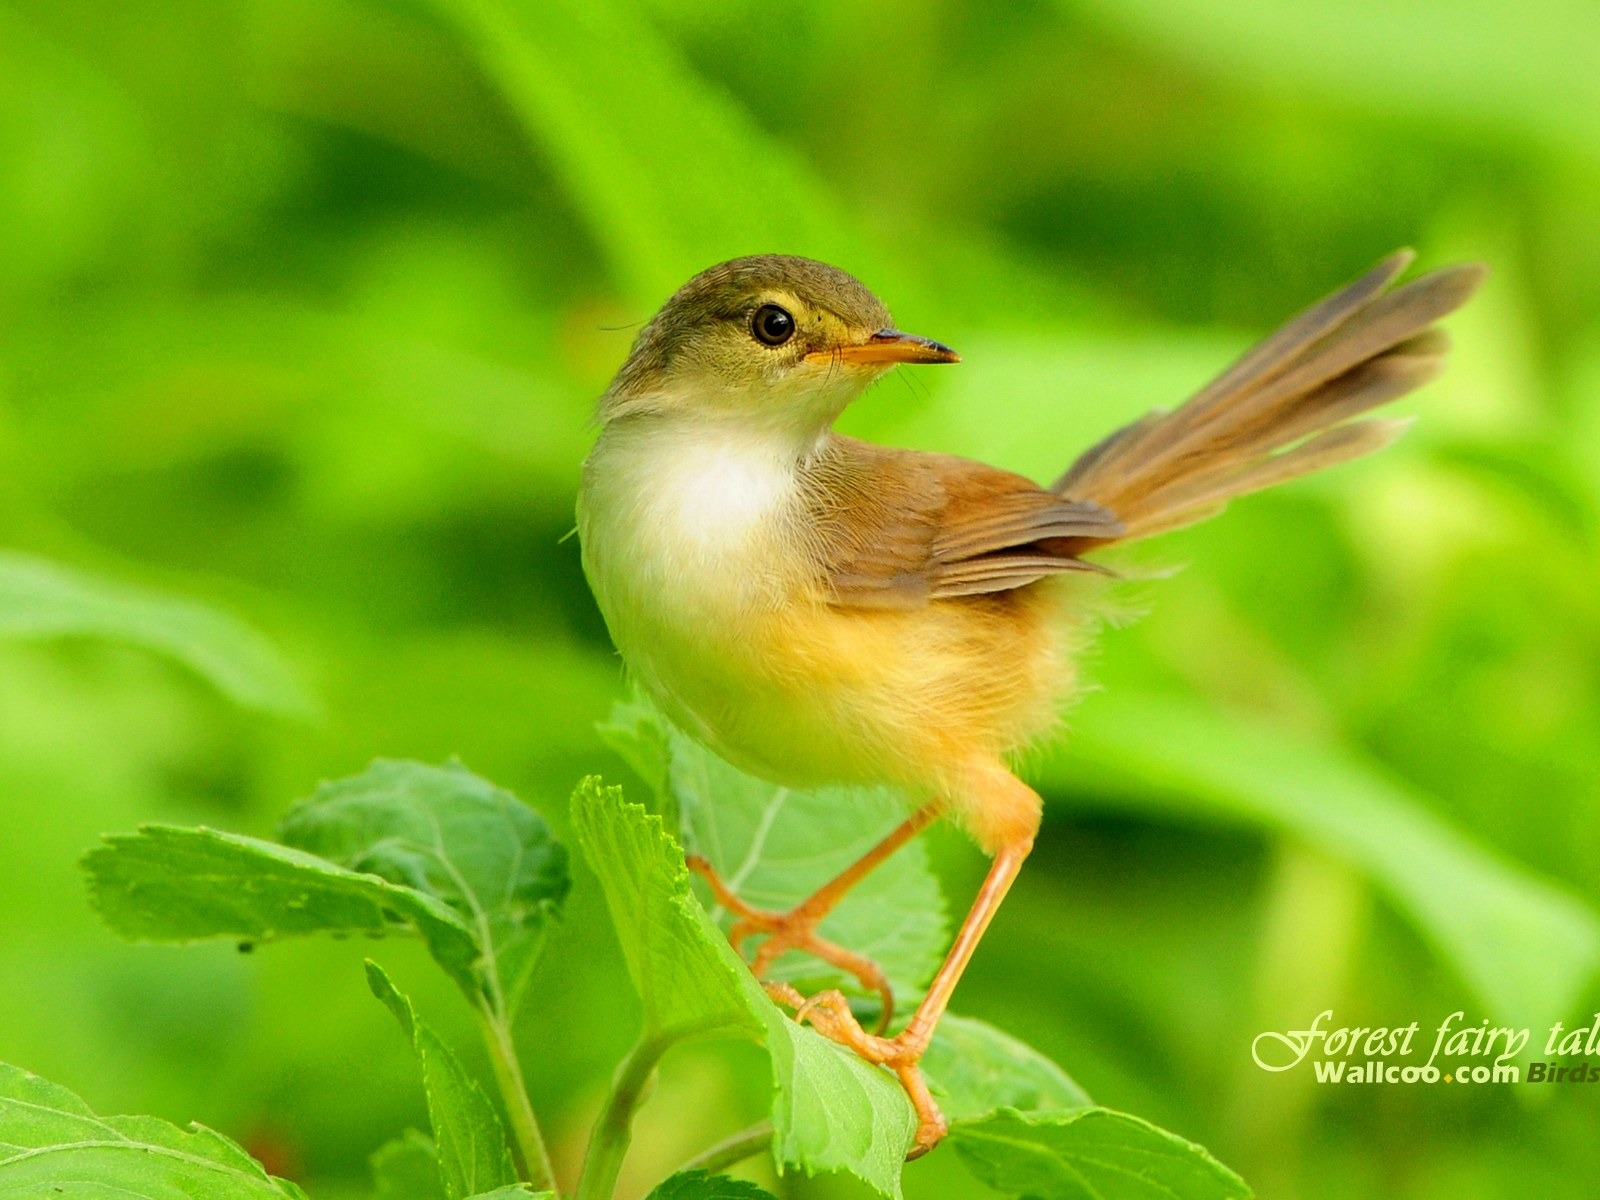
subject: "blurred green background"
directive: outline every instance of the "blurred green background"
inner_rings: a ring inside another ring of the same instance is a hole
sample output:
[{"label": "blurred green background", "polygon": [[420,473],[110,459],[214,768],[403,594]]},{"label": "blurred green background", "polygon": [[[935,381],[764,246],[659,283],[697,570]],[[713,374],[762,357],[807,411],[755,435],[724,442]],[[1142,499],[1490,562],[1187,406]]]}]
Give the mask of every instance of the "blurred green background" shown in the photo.
[{"label": "blurred green background", "polygon": [[[361,982],[359,956],[374,951],[464,1040],[470,1018],[411,945],[127,948],[95,923],[74,862],[100,832],[169,819],[265,834],[288,801],[378,755],[462,759],[553,816],[584,772],[633,783],[591,729],[625,687],[567,535],[590,405],[655,305],[693,271],[734,254],[780,250],[838,261],[887,298],[902,326],[952,343],[966,363],[887,382],[847,417],[854,432],[979,457],[1047,478],[1113,424],[1191,391],[1256,336],[1398,245],[1416,244],[1426,265],[1482,257],[1494,277],[1452,327],[1459,345],[1448,378],[1401,405],[1421,422],[1380,458],[1238,504],[1222,519],[1155,544],[1139,561],[1184,570],[1118,590],[1119,618],[1099,641],[1065,749],[1033,760],[1051,804],[1041,845],[957,999],[1055,1057],[1097,1097],[1204,1143],[1270,1197],[1591,1197],[1600,1169],[1600,1089],[1324,1087],[1250,1064],[1256,1032],[1302,1028],[1324,1007],[1353,1024],[1577,1020],[1594,1013],[1600,866],[1600,11],[1576,1],[1356,4],[1161,0],[907,3],[513,0],[12,0],[0,5],[0,547],[240,614],[278,645],[320,710],[310,721],[234,703],[171,659],[108,638],[0,638],[0,1055],[79,1091],[97,1110],[200,1120],[232,1134],[321,1197],[362,1195],[370,1150],[424,1114],[409,1052]],[[521,1025],[526,1071],[568,1175],[636,1014],[592,882],[581,869],[572,905]],[[760,1052],[733,1046],[670,1059],[624,1177],[635,1194],[702,1145],[759,1117],[767,1099]],[[907,1171],[911,1198],[984,1194],[945,1153]],[[935,839],[951,894],[963,903],[983,864],[952,834]],[[861,1196],[847,1180],[772,1179],[790,1197]]]}]

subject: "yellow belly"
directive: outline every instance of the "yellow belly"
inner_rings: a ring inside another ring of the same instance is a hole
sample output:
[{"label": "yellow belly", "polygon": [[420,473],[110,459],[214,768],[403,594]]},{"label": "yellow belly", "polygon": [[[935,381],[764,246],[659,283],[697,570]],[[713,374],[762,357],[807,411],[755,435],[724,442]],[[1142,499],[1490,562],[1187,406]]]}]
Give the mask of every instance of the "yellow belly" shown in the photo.
[{"label": "yellow belly", "polygon": [[721,646],[701,645],[699,654],[716,659],[715,669],[673,670],[656,655],[646,683],[664,705],[728,759],[761,776],[797,785],[837,782],[891,783],[956,799],[975,763],[992,763],[1050,728],[1071,678],[1053,586],[1042,584],[1007,593],[937,601],[915,610],[841,609],[819,602],[795,604],[757,617]]}]

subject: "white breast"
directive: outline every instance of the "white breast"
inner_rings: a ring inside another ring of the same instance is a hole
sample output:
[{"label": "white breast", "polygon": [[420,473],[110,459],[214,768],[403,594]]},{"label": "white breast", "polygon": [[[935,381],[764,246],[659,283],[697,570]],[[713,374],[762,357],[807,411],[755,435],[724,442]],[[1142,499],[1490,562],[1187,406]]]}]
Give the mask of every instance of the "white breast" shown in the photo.
[{"label": "white breast", "polygon": [[580,513],[585,563],[606,619],[625,654],[648,648],[634,635],[696,638],[707,647],[738,632],[727,626],[756,610],[771,610],[794,584],[792,565],[780,551],[787,544],[798,498],[792,447],[761,431],[696,427],[691,431],[659,423],[647,428],[609,428],[585,467]]},{"label": "white breast", "polygon": [[646,507],[667,539],[681,543],[677,552],[694,554],[709,568],[746,559],[761,545],[771,541],[773,522],[785,520],[784,508],[794,494],[794,474],[770,445],[748,435],[704,439],[674,438],[666,441],[651,457],[644,484],[647,490]]}]

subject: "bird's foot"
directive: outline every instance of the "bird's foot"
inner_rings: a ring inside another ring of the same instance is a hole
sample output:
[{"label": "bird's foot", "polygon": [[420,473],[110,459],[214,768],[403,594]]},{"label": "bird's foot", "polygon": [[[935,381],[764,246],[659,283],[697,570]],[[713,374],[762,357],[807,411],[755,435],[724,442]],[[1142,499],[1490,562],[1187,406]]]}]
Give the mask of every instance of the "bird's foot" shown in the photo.
[{"label": "bird's foot", "polygon": [[816,930],[829,905],[820,905],[815,901],[829,899],[822,892],[785,913],[755,908],[738,897],[703,856],[691,853],[685,860],[688,868],[706,880],[718,902],[736,916],[728,934],[731,944],[742,956],[744,943],[753,936],[765,935],[749,962],[754,975],[760,980],[781,955],[792,949],[807,953],[856,978],[866,990],[878,993],[882,1003],[877,1029],[881,1035],[892,1019],[894,1004],[892,989],[883,971],[874,961],[820,936]]},{"label": "bird's foot", "polygon": [[945,1135],[949,1126],[932,1097],[920,1070],[919,1062],[927,1048],[929,1036],[916,1028],[917,1022],[893,1038],[867,1032],[856,1019],[844,995],[835,989],[822,992],[807,998],[789,984],[766,983],[766,991],[776,1002],[795,1009],[795,1020],[808,1023],[823,1036],[851,1050],[866,1061],[889,1068],[897,1075],[911,1102],[918,1122],[914,1143],[907,1155],[907,1161],[926,1155]]}]

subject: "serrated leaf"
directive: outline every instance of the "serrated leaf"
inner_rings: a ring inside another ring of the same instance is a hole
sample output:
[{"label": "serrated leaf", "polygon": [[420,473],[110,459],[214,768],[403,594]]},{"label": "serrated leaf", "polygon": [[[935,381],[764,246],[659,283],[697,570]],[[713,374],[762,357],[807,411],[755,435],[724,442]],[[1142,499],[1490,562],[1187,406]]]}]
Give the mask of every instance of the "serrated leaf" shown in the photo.
[{"label": "serrated leaf", "polygon": [[643,1007],[646,1036],[659,1039],[759,1034],[760,1018],[752,1012],[743,979],[749,975],[708,920],[690,891],[682,851],[664,830],[659,818],[623,801],[621,788],[605,788],[592,776],[581,783],[573,799],[573,830],[604,890],[627,967]]},{"label": "serrated leaf", "polygon": [[1060,794],[1086,794],[1077,784],[1090,777],[1098,784],[1086,793],[1140,809],[1242,822],[1292,834],[1366,872],[1460,975],[1496,1019],[1518,1027],[1540,1027],[1569,1016],[1600,969],[1600,917],[1576,897],[1495,855],[1443,821],[1398,783],[1347,751],[1261,730],[1184,701],[1125,693],[1098,695],[1075,712],[1073,739],[1046,763],[1044,778]]},{"label": "serrated leaf", "polygon": [[441,900],[467,920],[483,953],[484,988],[511,1013],[520,1000],[551,917],[558,911],[570,886],[565,848],[556,840],[543,818],[513,795],[454,763],[441,768],[410,762],[378,760],[360,775],[320,785],[314,795],[294,805],[280,823],[283,842],[319,855],[353,871],[371,874]]},{"label": "serrated leaf", "polygon": [[680,847],[667,833],[659,817],[623,800],[620,788],[604,788],[591,777],[580,785],[573,798],[573,829],[604,889],[622,950],[645,1011],[645,1039],[739,1036],[765,1040],[771,1057],[776,1088],[773,1112],[776,1158],[811,1171],[849,1170],[885,1195],[898,1197],[900,1169],[915,1128],[910,1108],[895,1078],[793,1021],[771,1002],[694,898]]},{"label": "serrated leaf", "polygon": [[1245,1182],[1200,1147],[1128,1114],[1093,1108],[1062,1114],[1024,1114],[1007,1111],[979,1121],[955,1123],[948,1139],[980,1181],[1004,1195],[1042,1200],[1244,1200],[1252,1194]]},{"label": "serrated leaf", "polygon": [[775,1200],[769,1192],[752,1182],[725,1175],[714,1175],[702,1170],[680,1172],[671,1176],[651,1191],[646,1200]]},{"label": "serrated leaf", "polygon": [[0,1195],[94,1198],[116,1197],[170,1200],[183,1196],[218,1200],[304,1200],[304,1193],[293,1184],[271,1176],[235,1142],[198,1124],[185,1130],[153,1117],[97,1117],[76,1094],[17,1067],[0,1063]]},{"label": "serrated leaf", "polygon": [[446,1044],[418,1017],[408,998],[398,991],[376,962],[365,962],[368,984],[374,995],[393,1013],[412,1045],[422,1071],[439,1176],[449,1200],[457,1200],[517,1184],[505,1130],[496,1109]]},{"label": "serrated leaf", "polygon": [[1087,1093],[1054,1062],[1021,1041],[981,1021],[948,1014],[939,1022],[935,1037],[921,1063],[931,1089],[946,1117],[952,1121],[983,1116],[1005,1107],[1026,1112],[1073,1110],[1090,1107],[1093,1103]]},{"label": "serrated leaf", "polygon": [[596,731],[604,742],[616,752],[646,785],[650,798],[644,806],[661,815],[669,829],[681,831],[681,815],[669,778],[670,751],[668,727],[653,705],[636,690],[627,699],[614,702],[606,719],[596,724]]},{"label": "serrated leaf", "polygon": [[751,1006],[765,1005],[761,1011],[777,1089],[772,1112],[775,1159],[814,1173],[843,1170],[853,1173],[881,1193],[897,1199],[900,1195],[900,1174],[915,1132],[915,1117],[898,1081],[882,1068],[870,1066],[853,1053],[813,1032],[770,1003],[752,980]]},{"label": "serrated leaf", "polygon": [[369,1159],[374,1181],[377,1200],[446,1200],[437,1152],[431,1139],[415,1130],[407,1130],[401,1136],[381,1146]]},{"label": "serrated leaf", "polygon": [[223,936],[251,941],[301,934],[418,932],[439,964],[472,1000],[515,1006],[537,953],[544,929],[568,888],[564,852],[541,819],[511,796],[462,768],[379,762],[360,776],[324,786],[285,818],[285,837],[342,857],[344,865],[302,848],[199,828],[148,825],[133,835],[113,835],[84,858],[95,906],[111,929],[129,939],[176,942]]},{"label": "serrated leaf", "polygon": [[317,707],[284,659],[266,638],[234,616],[196,602],[113,581],[29,555],[0,550],[0,637],[42,638],[86,635],[136,645],[184,664],[241,707],[304,719],[312,715]]},{"label": "serrated leaf", "polygon": [[150,825],[133,834],[112,835],[84,857],[94,906],[111,930],[130,940],[178,943],[222,936],[251,942],[312,933],[380,935],[409,927],[422,934],[435,958],[465,988],[476,989],[474,969],[480,954],[475,935],[461,916],[438,899],[375,877],[346,870],[317,856],[259,839],[202,828]]},{"label": "serrated leaf", "polygon": [[[682,838],[688,847],[705,856],[743,901],[780,912],[794,906],[863,855],[909,814],[904,797],[887,789],[859,788],[790,789],[767,783],[734,768],[665,722],[643,699],[615,706],[609,724],[611,741],[646,780],[664,779],[680,817]],[[914,841],[887,860],[855,887],[819,927],[822,935],[877,962],[891,981],[902,1013],[908,1012],[942,960],[950,941],[943,897],[921,841]],[[774,964],[767,977],[793,983],[805,993],[834,987],[874,1002],[855,979],[810,956],[791,951]]]}]

